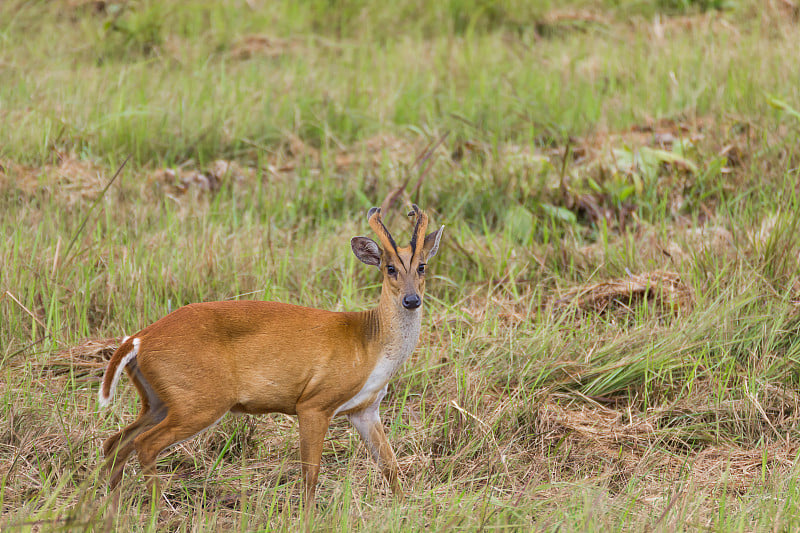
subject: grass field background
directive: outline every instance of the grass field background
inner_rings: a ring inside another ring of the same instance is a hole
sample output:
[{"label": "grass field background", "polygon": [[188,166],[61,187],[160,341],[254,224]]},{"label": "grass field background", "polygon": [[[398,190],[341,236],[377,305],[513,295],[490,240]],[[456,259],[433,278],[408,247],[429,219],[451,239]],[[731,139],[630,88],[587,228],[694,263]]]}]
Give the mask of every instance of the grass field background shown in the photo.
[{"label": "grass field background", "polygon": [[380,2],[152,1],[0,2],[0,529],[6,531],[91,530],[195,531],[296,529],[301,523],[296,419],[286,416],[226,417],[218,427],[172,450],[158,461],[169,504],[161,515],[152,513],[135,459],[125,472],[122,510],[113,513],[99,467],[102,440],[135,417],[139,399],[124,377],[113,407],[100,411],[95,397],[105,361],[121,338],[189,302],[243,298],[275,300],[334,310],[364,310],[377,303],[379,275],[353,258],[348,239],[369,233],[365,211],[402,187],[387,223],[398,236],[410,231],[402,211],[413,200],[446,228],[440,253],[431,263],[422,337],[413,357],[391,384],[382,413],[400,463],[407,501],[395,503],[357,435],[344,420],[335,420],[326,440],[314,527],[329,531],[450,529],[787,531],[800,528],[799,430],[800,412],[800,24],[796,1],[633,0]]}]

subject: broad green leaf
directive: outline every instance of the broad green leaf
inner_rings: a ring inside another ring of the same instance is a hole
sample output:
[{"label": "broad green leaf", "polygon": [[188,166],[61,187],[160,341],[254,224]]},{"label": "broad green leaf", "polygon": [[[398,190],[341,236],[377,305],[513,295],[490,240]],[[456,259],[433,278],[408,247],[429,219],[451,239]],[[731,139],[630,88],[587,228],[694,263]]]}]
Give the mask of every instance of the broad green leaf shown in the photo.
[{"label": "broad green leaf", "polygon": [[641,147],[640,152],[643,159],[646,159],[650,162],[674,164],[681,166],[693,173],[697,173],[697,166],[691,161],[685,157],[673,152],[661,149],[646,147]]},{"label": "broad green leaf", "polygon": [[550,216],[554,218],[570,224],[577,224],[577,217],[573,212],[565,208],[545,203],[540,203],[542,209]]},{"label": "broad green leaf", "polygon": [[513,204],[506,212],[504,218],[505,223],[511,234],[517,241],[522,242],[527,241],[533,230],[534,226],[534,215],[526,208],[518,204]]}]

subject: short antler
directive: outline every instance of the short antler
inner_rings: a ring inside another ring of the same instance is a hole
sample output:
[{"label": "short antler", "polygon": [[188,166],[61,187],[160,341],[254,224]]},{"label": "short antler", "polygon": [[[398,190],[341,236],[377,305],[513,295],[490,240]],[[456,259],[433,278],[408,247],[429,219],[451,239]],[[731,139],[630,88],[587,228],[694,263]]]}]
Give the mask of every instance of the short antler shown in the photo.
[{"label": "short antler", "polygon": [[423,247],[428,224],[428,217],[416,204],[412,204],[412,210],[409,214],[409,216],[416,216],[416,222],[411,241],[410,246],[412,250],[412,257],[422,254]]},{"label": "short antler", "polygon": [[397,246],[394,240],[388,230],[383,223],[381,215],[381,209],[377,207],[373,207],[368,212],[368,221],[370,226],[377,235],[385,249],[392,249],[396,255],[398,253]]}]

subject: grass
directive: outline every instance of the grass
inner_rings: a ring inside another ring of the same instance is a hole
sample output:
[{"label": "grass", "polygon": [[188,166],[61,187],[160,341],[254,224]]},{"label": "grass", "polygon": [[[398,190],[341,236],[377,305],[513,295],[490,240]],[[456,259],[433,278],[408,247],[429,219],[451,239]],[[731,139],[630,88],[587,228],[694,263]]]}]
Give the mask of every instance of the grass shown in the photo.
[{"label": "grass", "polygon": [[[622,7],[575,31],[568,23],[551,39],[541,37],[547,17],[507,7],[525,20],[484,28],[479,10],[470,29],[458,30],[459,2],[446,13],[418,9],[426,15],[401,32],[384,34],[385,20],[404,16],[375,7],[351,7],[358,27],[338,31],[328,24],[330,9],[312,13],[284,3],[253,11],[234,2],[184,4],[122,2],[112,14],[94,14],[87,7],[62,16],[57,3],[50,8],[10,3],[2,38],[7,43],[21,42],[31,24],[60,36],[59,48],[35,46],[35,42],[6,48],[2,97],[15,128],[4,129],[3,149],[35,163],[47,159],[52,142],[112,159],[132,155],[138,164],[159,160],[173,165],[191,158],[203,162],[215,157],[252,157],[293,133],[315,146],[327,148],[387,131],[448,129],[457,137],[487,141],[552,142],[598,129],[616,130],[649,118],[746,112],[763,116],[768,109],[764,92],[796,100],[797,88],[781,70],[799,54],[789,39],[778,37],[771,25],[750,24],[739,29],[727,20],[746,19],[757,8],[743,5],[738,12],[704,17],[686,30],[676,23],[653,24],[644,16],[620,23]],[[252,39],[270,28],[267,42]],[[348,10],[336,8],[342,19],[348,18]],[[733,62],[744,62],[749,68],[736,68]]]},{"label": "grass", "polygon": [[[94,401],[105,359],[121,337],[189,302],[241,298],[277,300],[336,310],[367,309],[377,301],[377,275],[351,257],[348,240],[368,232],[364,213],[407,179],[402,201],[416,201],[446,228],[441,252],[432,263],[423,332],[417,352],[391,385],[382,413],[399,460],[409,501],[395,503],[352,428],[336,419],[327,437],[314,528],[337,530],[501,529],[540,530],[793,530],[800,524],[796,464],[800,391],[800,233],[798,229],[798,87],[797,14],[787,2],[450,2],[397,5],[351,1],[338,3],[178,2],[4,2],[0,9],[0,421],[0,525],[2,529],[258,530],[295,529],[301,524],[296,420],[283,416],[225,418],[217,428],[179,446],[159,461],[171,506],[160,517],[152,514],[135,460],[125,474],[123,511],[113,514],[99,473],[100,441],[134,416],[139,402],[125,379],[113,408],[101,412]],[[388,224],[398,233],[407,230],[396,210]],[[423,166],[414,162],[448,132]],[[132,157],[106,192],[102,190],[128,155]]]}]

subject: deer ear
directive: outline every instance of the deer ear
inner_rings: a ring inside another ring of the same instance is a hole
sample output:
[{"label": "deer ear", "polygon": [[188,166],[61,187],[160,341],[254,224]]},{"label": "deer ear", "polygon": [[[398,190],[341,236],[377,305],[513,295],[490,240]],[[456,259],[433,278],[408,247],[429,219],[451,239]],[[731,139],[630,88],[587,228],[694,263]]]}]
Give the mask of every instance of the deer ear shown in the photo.
[{"label": "deer ear", "polygon": [[379,266],[380,264],[381,251],[378,245],[371,238],[360,236],[351,238],[351,247],[356,257],[365,264],[373,266]]},{"label": "deer ear", "polygon": [[441,226],[438,230],[429,234],[425,238],[423,248],[424,255],[426,261],[430,259],[435,256],[438,251],[441,237],[443,232],[444,226]]}]

